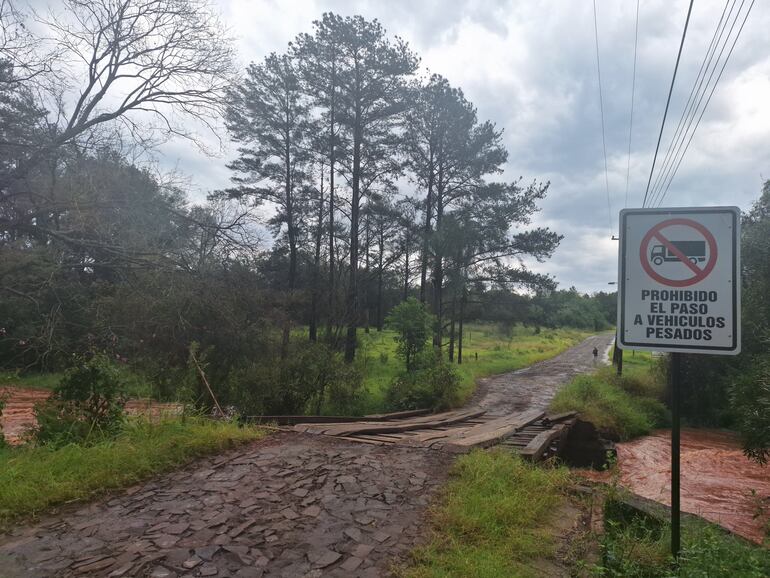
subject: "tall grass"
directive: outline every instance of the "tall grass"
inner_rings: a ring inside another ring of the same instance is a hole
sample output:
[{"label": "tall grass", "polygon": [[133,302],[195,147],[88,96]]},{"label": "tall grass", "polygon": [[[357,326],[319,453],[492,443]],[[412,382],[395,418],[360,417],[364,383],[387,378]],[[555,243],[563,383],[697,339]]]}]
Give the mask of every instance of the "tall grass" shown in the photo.
[{"label": "tall grass", "polygon": [[623,441],[649,433],[653,428],[666,426],[669,419],[668,411],[663,403],[665,380],[661,371],[646,354],[635,356],[624,361],[624,376],[617,376],[614,367],[604,367],[592,374],[578,376],[558,392],[550,404],[550,409],[555,412],[578,411],[584,420],[592,422],[597,428],[613,434]]},{"label": "tall grass", "polygon": [[205,418],[166,418],[155,424],[145,419],[135,418],[128,421],[124,430],[116,439],[86,446],[72,444],[58,449],[29,446],[0,448],[0,529],[17,518],[36,514],[56,504],[88,498],[108,490],[127,486],[158,473],[170,470],[196,457],[230,448],[239,443],[260,438],[265,431],[249,427],[242,427],[233,422],[216,422]]},{"label": "tall grass", "polygon": [[528,562],[553,555],[554,543],[548,525],[553,510],[566,500],[564,493],[569,481],[567,469],[543,469],[527,463],[509,452],[497,451],[476,451],[457,460],[439,505],[431,514],[432,535],[429,543],[413,552],[412,566],[401,570],[402,575],[416,578],[439,577],[508,577],[535,574],[527,568]]},{"label": "tall grass", "polygon": [[615,502],[608,501],[605,516],[605,534],[602,541],[603,559],[601,566],[595,569],[597,575],[628,578],[677,576],[683,578],[764,578],[770,575],[770,549],[756,546],[707,522],[687,517],[682,522],[682,550],[676,565],[670,554],[670,527],[667,523],[638,512],[631,515]]}]

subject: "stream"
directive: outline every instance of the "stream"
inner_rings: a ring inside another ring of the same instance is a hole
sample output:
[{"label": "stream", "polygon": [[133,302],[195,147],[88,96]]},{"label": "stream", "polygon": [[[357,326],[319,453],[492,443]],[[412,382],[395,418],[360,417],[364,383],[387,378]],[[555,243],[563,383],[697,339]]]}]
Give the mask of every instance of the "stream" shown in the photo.
[{"label": "stream", "polygon": [[[739,438],[734,433],[721,430],[683,428],[681,432],[681,510],[698,515],[754,542],[761,543],[765,537],[766,528],[770,520],[770,466],[762,466],[749,460],[743,455]],[[621,485],[642,496],[670,506],[670,430],[658,430],[651,435],[617,445]]]}]

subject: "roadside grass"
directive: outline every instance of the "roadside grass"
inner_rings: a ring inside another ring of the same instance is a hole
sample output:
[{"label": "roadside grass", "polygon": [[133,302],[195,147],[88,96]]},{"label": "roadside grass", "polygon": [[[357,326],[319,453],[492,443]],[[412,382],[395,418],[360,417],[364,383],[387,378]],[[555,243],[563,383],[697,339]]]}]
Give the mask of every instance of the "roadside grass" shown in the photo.
[{"label": "roadside grass", "polygon": [[197,417],[165,417],[153,424],[145,418],[131,418],[126,422],[123,432],[114,440],[104,441],[88,446],[70,445],[57,449],[29,445],[0,448],[0,530],[22,517],[33,516],[57,504],[90,498],[104,492],[128,486],[157,474],[171,470],[197,457],[228,449],[239,443],[258,439],[266,435],[265,431],[257,428],[240,426],[234,422],[219,422]]},{"label": "roadside grass", "polygon": [[639,578],[645,577],[674,576],[685,578],[707,577],[712,578],[762,578],[770,576],[770,551],[765,547],[755,545],[702,520],[686,517],[682,521],[682,549],[677,566],[670,555],[670,528],[668,523],[638,512],[631,514],[616,502],[608,501],[605,513],[605,534],[602,541],[603,563],[593,571],[600,576]]},{"label": "roadside grass", "polygon": [[[490,324],[467,324],[464,331],[463,350],[463,364],[453,364],[460,377],[459,402],[465,403],[475,390],[477,378],[520,369],[552,357],[580,342],[593,333],[572,329],[543,329],[537,334],[533,328],[515,326],[508,332],[503,332],[498,326]],[[404,369],[404,361],[396,355],[395,331],[384,330],[380,332],[361,333],[358,350],[365,377],[364,383],[369,393],[365,413],[375,413],[387,410],[385,397],[388,386]]]},{"label": "roadside grass", "polygon": [[623,376],[617,376],[615,367],[603,367],[592,374],[578,376],[556,393],[550,405],[550,410],[557,413],[571,411],[578,411],[583,419],[591,422],[598,428],[623,441],[649,433],[654,428],[666,426],[670,418],[668,411],[663,402],[665,387],[664,373],[657,361],[653,360],[648,352],[637,352],[634,356],[624,355]]},{"label": "roadside grass", "polygon": [[410,564],[398,571],[401,576],[413,578],[444,577],[508,577],[536,575],[527,563],[553,555],[555,544],[548,527],[552,512],[567,499],[564,493],[569,484],[569,472],[564,468],[546,469],[529,464],[513,454],[501,450],[485,451],[478,450],[459,458],[453,466],[450,479],[437,505],[430,514],[432,533],[428,544],[413,551]]},{"label": "roadside grass", "polygon": [[[64,375],[64,372],[39,373],[33,372],[4,371],[0,373],[0,388],[5,387],[31,388],[36,389],[54,390]],[[125,384],[126,394],[132,398],[153,398],[158,397],[152,385],[139,374],[124,366],[118,366],[121,377]]]},{"label": "roadside grass", "polygon": [[24,373],[8,371],[0,372],[0,387],[18,387],[42,389],[53,390],[59,382],[63,374],[61,372],[45,373]]}]

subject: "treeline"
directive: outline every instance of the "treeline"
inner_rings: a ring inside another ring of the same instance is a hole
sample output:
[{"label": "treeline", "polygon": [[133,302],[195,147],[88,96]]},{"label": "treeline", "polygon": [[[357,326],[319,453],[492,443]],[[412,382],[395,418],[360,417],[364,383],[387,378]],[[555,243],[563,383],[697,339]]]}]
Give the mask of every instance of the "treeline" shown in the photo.
[{"label": "treeline", "polygon": [[[250,383],[250,390],[272,390],[250,405],[265,411],[300,410],[324,395],[337,372],[319,367],[341,352],[348,363],[354,361],[359,327],[381,329],[390,308],[415,295],[435,317],[432,330],[435,348],[454,357],[455,337],[479,300],[491,291],[508,296],[518,286],[545,293],[555,289],[554,279],[528,271],[520,258],[548,259],[562,238],[546,228],[526,228],[548,184],[495,181],[507,160],[500,128],[480,118],[461,90],[439,76],[419,77],[418,58],[403,40],[388,35],[378,22],[326,13],[309,34],[299,34],[283,54],[271,54],[238,75],[229,41],[209,6],[201,0],[164,0],[84,3],[65,0],[65,12],[47,22],[49,35],[35,37],[11,4],[2,2],[3,46],[0,68],[0,365],[15,370],[57,370],[70,365],[73,354],[103,350],[145,372],[165,392],[180,388],[192,345],[218,383]],[[191,116],[208,123],[222,117],[239,154],[231,164],[233,187],[211,193],[205,205],[190,204],[184,179],[141,168],[133,159],[171,135],[202,143],[189,129]],[[300,380],[295,362],[311,367]],[[561,319],[542,319],[543,325],[560,324]]]}]

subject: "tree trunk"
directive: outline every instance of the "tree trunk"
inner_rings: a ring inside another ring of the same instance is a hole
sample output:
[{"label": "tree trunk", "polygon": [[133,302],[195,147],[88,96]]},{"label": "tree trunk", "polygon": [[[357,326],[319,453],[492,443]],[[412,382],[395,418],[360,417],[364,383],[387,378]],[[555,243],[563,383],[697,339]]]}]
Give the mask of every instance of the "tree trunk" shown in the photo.
[{"label": "tree trunk", "polygon": [[381,220],[379,232],[379,244],[378,267],[377,305],[376,306],[376,327],[378,332],[381,332],[383,328],[383,270],[384,248],[384,224]]},{"label": "tree trunk", "polygon": [[406,301],[408,299],[409,279],[410,253],[410,244],[409,246],[410,241],[407,232],[407,236],[405,240],[405,258],[404,273],[403,296],[403,301]]},{"label": "tree trunk", "polygon": [[318,220],[315,239],[315,246],[313,276],[311,292],[311,310],[309,332],[309,339],[314,342],[317,341],[318,307],[319,296],[320,290],[319,286],[320,280],[320,258],[323,229],[324,193],[323,184],[323,164],[321,164],[321,168],[318,213]]},{"label": "tree trunk", "polygon": [[291,137],[287,130],[285,150],[285,197],[287,232],[290,252],[289,258],[288,293],[287,297],[286,316],[283,329],[280,355],[282,360],[288,356],[288,347],[290,335],[291,319],[290,309],[296,282],[297,260],[297,241],[294,221],[291,170]]},{"label": "tree trunk", "polygon": [[370,266],[370,253],[371,215],[370,211],[367,211],[365,221],[365,263],[363,289],[365,328],[365,333],[369,335],[370,329],[370,291],[371,287]]},{"label": "tree trunk", "polygon": [[359,227],[360,177],[362,128],[361,123],[361,110],[360,105],[357,101],[355,110],[354,127],[353,160],[352,185],[351,212],[350,245],[350,259],[349,282],[346,303],[348,323],[345,345],[345,362],[352,363],[355,357],[357,333],[358,297],[357,275],[358,261]]},{"label": "tree trunk", "polygon": [[459,318],[458,350],[457,361],[458,365],[462,365],[463,343],[463,334],[464,312],[464,308],[466,301],[465,289],[463,287],[462,294],[460,299]]},{"label": "tree trunk", "polygon": [[327,324],[327,339],[331,341],[333,330],[333,324],[336,318],[335,273],[334,213],[335,203],[334,197],[335,191],[334,185],[336,153],[335,144],[335,98],[336,76],[336,60],[333,60],[332,67],[329,124],[330,171],[329,176],[329,227],[328,231],[329,255],[328,303]]},{"label": "tree trunk", "polygon": [[450,363],[454,361],[455,339],[455,313],[456,297],[456,293],[452,296],[451,312],[450,331],[449,340],[449,347],[448,358]]},{"label": "tree trunk", "polygon": [[433,170],[433,151],[431,150],[429,163],[428,186],[426,201],[425,219],[423,229],[423,246],[421,258],[420,295],[420,301],[424,304],[426,301],[427,269],[429,250],[429,245],[431,230],[431,226],[433,194],[433,183],[434,179]]}]

